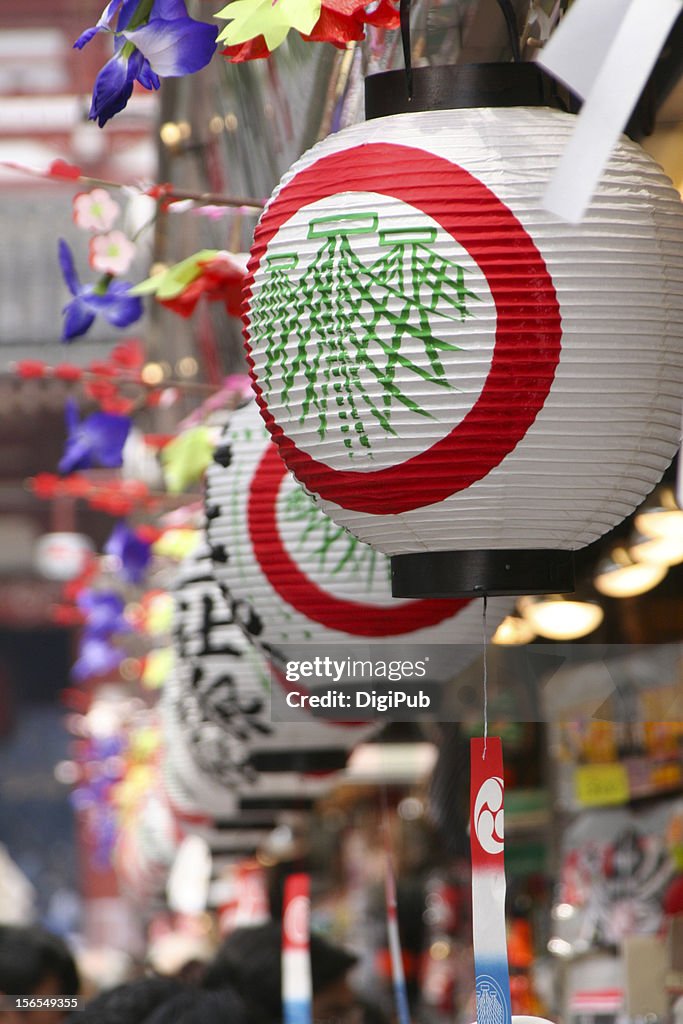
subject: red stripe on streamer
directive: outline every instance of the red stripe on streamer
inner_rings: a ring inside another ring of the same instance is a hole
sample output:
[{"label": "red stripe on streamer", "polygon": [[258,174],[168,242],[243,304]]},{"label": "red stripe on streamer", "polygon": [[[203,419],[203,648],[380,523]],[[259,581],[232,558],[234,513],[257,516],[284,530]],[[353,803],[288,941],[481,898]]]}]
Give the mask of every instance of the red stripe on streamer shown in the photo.
[{"label": "red stripe on streamer", "polygon": [[298,950],[305,951],[309,949],[310,937],[310,876],[304,872],[287,876],[284,889],[282,944],[283,951]]},{"label": "red stripe on streamer", "polygon": [[503,797],[504,791],[502,745],[499,737],[471,739],[471,793],[470,814],[472,870],[478,869],[504,871],[504,824]]}]

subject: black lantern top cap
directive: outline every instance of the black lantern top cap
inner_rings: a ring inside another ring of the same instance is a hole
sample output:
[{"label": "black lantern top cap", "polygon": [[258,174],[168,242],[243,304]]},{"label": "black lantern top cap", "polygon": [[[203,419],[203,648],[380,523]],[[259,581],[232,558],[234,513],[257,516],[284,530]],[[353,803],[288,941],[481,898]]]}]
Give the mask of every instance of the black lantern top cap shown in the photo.
[{"label": "black lantern top cap", "polygon": [[412,69],[412,98],[408,92],[408,85],[405,71],[401,69],[368,76],[365,81],[365,108],[367,120],[400,113],[483,107],[545,106],[567,109],[558,95],[556,82],[536,63],[493,63],[450,65]]}]

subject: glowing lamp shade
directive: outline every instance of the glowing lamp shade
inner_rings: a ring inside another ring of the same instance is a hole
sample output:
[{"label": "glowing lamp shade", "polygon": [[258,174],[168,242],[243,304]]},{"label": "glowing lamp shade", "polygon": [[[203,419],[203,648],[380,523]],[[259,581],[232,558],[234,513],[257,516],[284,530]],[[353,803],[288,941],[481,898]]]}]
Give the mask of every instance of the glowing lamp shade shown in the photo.
[{"label": "glowing lamp shade", "polygon": [[631,557],[640,562],[646,562],[667,567],[677,565],[683,562],[683,531],[680,536],[653,536],[638,535],[629,546],[629,553]]},{"label": "glowing lamp shade", "polygon": [[677,449],[683,388],[683,207],[668,178],[641,148],[623,138],[616,147],[582,224],[563,224],[540,207],[545,185],[574,129],[573,116],[544,106],[401,112],[336,132],[310,150],[286,174],[268,202],[255,234],[246,292],[245,331],[252,376],[263,417],[289,469],[333,521],[392,559],[393,593],[400,597],[450,597],[466,594],[554,593],[572,590],[572,552],[591,543],[631,513],[658,481]]},{"label": "glowing lamp shade", "polygon": [[518,607],[523,617],[529,623],[536,634],[547,639],[562,641],[578,639],[591,633],[602,623],[604,616],[603,610],[598,604],[565,599],[557,594],[543,598],[524,597],[518,603]]},{"label": "glowing lamp shade", "polygon": [[647,561],[639,561],[623,548],[615,548],[609,558],[599,564],[593,582],[598,591],[607,597],[620,598],[638,596],[647,592],[659,584],[667,574],[668,565]]},{"label": "glowing lamp shade", "polygon": [[[208,534],[216,579],[230,593],[240,621],[252,640],[277,661],[281,660],[278,650],[284,644],[289,657],[330,653],[330,645],[343,645],[337,653],[371,658],[373,646],[386,657],[418,659],[429,655],[429,679],[447,682],[481,653],[482,611],[480,602],[468,600],[397,600],[391,596],[389,560],[330,520],[293,479],[266,431],[255,402],[235,412],[225,430],[207,476],[207,508]],[[487,621],[493,631],[512,605],[511,599],[495,598],[489,603]]]},{"label": "glowing lamp shade", "polygon": [[531,624],[528,620],[516,615],[509,615],[503,620],[493,635],[492,639],[492,643],[501,646],[518,646],[527,644],[535,639],[536,634]]},{"label": "glowing lamp shade", "polygon": [[636,529],[642,534],[649,537],[666,539],[670,538],[683,542],[683,511],[676,502],[672,489],[663,489],[660,502],[646,506],[635,518]]}]

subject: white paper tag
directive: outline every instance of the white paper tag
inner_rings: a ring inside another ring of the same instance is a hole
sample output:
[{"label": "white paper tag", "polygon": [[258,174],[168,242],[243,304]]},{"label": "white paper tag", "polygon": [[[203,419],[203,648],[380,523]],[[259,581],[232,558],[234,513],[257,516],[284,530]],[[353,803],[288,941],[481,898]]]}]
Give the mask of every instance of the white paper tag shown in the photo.
[{"label": "white paper tag", "polygon": [[561,81],[580,97],[585,98],[592,88],[606,54],[633,0],[602,0],[598,4],[576,1],[537,58],[537,62],[556,78]]},{"label": "white paper tag", "polygon": [[[618,12],[617,8],[625,0],[603,0],[609,7],[609,15],[599,21],[598,40],[586,38],[591,22],[588,10],[597,6],[591,0],[578,0],[571,13],[575,16],[565,43],[561,35],[570,18],[569,14],[538,61],[547,69],[586,97],[573,134],[563,153],[543,198],[542,207],[566,221],[577,224],[582,218],[611,153],[632,112],[667,37],[682,7],[681,0],[630,0],[625,11]],[[598,67],[599,42],[607,54]],[[616,32],[611,41],[606,37],[615,27]]]}]

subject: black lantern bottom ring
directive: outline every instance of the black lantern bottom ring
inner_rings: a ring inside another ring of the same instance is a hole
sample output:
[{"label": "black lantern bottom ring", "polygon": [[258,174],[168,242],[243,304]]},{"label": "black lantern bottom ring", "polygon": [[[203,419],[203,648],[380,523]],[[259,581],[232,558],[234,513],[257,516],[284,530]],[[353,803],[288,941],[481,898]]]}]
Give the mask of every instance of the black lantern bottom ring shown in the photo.
[{"label": "black lantern bottom ring", "polygon": [[572,593],[575,588],[573,551],[535,549],[531,550],[477,550],[422,552],[398,555],[391,557],[392,595],[397,598],[442,598],[512,596]]}]

